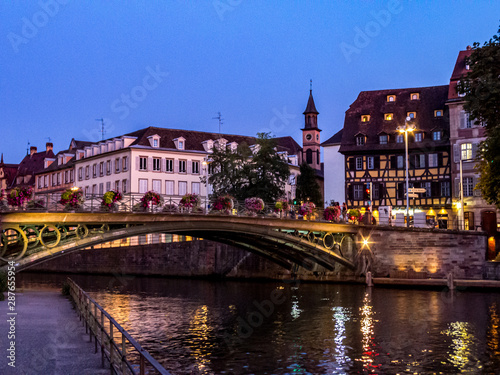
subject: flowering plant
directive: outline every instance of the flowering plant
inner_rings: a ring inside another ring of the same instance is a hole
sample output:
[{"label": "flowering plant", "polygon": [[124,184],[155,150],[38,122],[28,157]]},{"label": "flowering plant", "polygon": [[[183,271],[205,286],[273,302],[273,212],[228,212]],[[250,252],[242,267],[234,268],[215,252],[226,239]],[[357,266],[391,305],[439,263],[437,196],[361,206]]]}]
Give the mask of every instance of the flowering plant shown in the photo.
[{"label": "flowering plant", "polygon": [[66,209],[74,209],[78,208],[82,205],[84,200],[82,191],[78,188],[74,188],[72,189],[67,189],[63,194],[62,192],[61,198],[59,201],[60,204],[64,205]]},{"label": "flowering plant", "polygon": [[362,220],[362,216],[360,210],[356,209],[349,209],[347,212],[347,213],[349,220],[356,221],[360,221]]},{"label": "flowering plant", "polygon": [[0,192],[0,201],[1,203],[4,197],[4,189],[1,189]]},{"label": "flowering plant", "polygon": [[101,204],[101,208],[110,210],[111,209],[115,206],[115,203],[120,201],[123,197],[121,193],[118,191],[112,190],[107,192],[103,195],[103,196]]},{"label": "flowering plant", "polygon": [[256,213],[263,210],[265,206],[263,200],[260,198],[256,197],[253,197],[245,199],[245,208],[252,213]]},{"label": "flowering plant", "polygon": [[162,197],[157,193],[154,191],[147,191],[141,199],[141,204],[143,208],[145,208],[149,207],[149,203],[151,202],[151,205],[155,205],[160,206],[162,205],[163,201]]},{"label": "flowering plant", "polygon": [[333,221],[338,222],[340,217],[341,211],[339,206],[328,206],[324,211],[323,216],[325,220],[329,221]]},{"label": "flowering plant", "polygon": [[196,194],[187,194],[182,197],[182,198],[179,204],[180,207],[185,208],[191,208],[199,206],[200,202],[200,197]]},{"label": "flowering plant", "polygon": [[18,188],[13,188],[7,196],[7,201],[9,205],[18,207],[22,206],[25,202],[30,200],[33,190],[31,187],[22,187]]},{"label": "flowering plant", "polygon": [[279,212],[283,210],[283,211],[287,211],[289,209],[289,205],[288,201],[284,199],[279,199],[275,204],[275,210]]},{"label": "flowering plant", "polygon": [[298,209],[300,215],[304,216],[311,215],[316,207],[314,203],[307,201],[309,202],[305,202],[300,206],[299,211]]},{"label": "flowering plant", "polygon": [[223,211],[229,213],[233,208],[233,199],[230,195],[226,195],[217,197],[211,208],[215,211]]}]

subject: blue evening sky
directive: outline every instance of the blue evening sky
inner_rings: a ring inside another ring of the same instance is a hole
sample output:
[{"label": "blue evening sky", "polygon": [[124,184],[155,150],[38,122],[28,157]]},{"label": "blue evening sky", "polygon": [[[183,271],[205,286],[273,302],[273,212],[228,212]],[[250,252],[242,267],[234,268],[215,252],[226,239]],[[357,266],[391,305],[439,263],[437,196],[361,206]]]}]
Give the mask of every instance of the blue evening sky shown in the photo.
[{"label": "blue evening sky", "polygon": [[500,1],[431,1],[272,1],[268,0],[150,1],[108,1],[42,0],[38,1],[0,1],[0,148],[6,163],[18,163],[25,154],[28,141],[42,151],[49,136],[56,152],[67,147],[71,138],[96,141],[101,139],[99,118],[105,118],[106,139],[149,126],[218,132],[217,111],[223,112],[222,132],[250,135],[269,130],[276,136],[292,135],[300,144],[304,112],[309,92],[309,80],[313,78],[313,93],[318,111],[322,142],[343,127],[344,114],[360,91],[447,84],[459,50],[476,41],[483,43],[497,32],[500,20]]}]

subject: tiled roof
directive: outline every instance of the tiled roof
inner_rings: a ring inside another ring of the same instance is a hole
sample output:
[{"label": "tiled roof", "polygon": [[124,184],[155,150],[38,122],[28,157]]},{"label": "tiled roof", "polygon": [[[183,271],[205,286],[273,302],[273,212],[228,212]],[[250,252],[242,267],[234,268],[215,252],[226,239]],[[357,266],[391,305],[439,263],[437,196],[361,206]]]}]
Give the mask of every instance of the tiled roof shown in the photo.
[{"label": "tiled roof", "polygon": [[59,152],[55,155],[55,161],[50,164],[47,168],[38,171],[34,174],[40,174],[54,171],[67,169],[73,166],[75,159],[74,155],[68,162],[67,162],[58,166],[58,156],[64,154],[70,154],[75,155],[76,151],[76,149],[70,150],[69,148],[68,150],[64,150]]},{"label": "tiled roof", "polygon": [[321,146],[339,145],[341,142],[342,137],[343,129],[342,129],[336,133],[330,138],[321,144]]},{"label": "tiled roof", "polygon": [[16,186],[33,185],[35,181],[34,174],[39,171],[44,169],[44,162],[45,158],[54,158],[55,156],[52,150],[48,149],[50,150],[36,153],[32,155],[26,155],[19,165],[17,172],[16,177],[23,176],[32,175],[30,181],[20,184],[16,184],[15,179],[13,182],[12,187]]},{"label": "tiled roof", "polygon": [[452,100],[454,99],[458,99],[459,97],[456,89],[458,82],[462,76],[466,75],[468,71],[466,68],[466,64],[465,60],[472,54],[473,50],[472,49],[468,49],[463,51],[460,51],[458,56],[456,62],[450,81],[448,96],[448,99]]},{"label": "tiled roof", "polygon": [[[340,152],[347,153],[352,152],[361,153],[376,150],[385,150],[404,149],[404,143],[395,143],[396,127],[404,125],[407,112],[416,112],[416,118],[412,122],[418,131],[426,133],[423,142],[416,143],[410,142],[410,148],[443,147],[448,145],[449,125],[449,119],[445,104],[448,94],[448,85],[439,86],[369,91],[362,91],[346,112],[341,144]],[[366,135],[366,145],[357,147],[355,137],[357,133]],[[440,141],[433,141],[430,132],[435,130],[442,130],[443,136]],[[384,132],[390,135],[389,144],[379,144],[379,134]],[[392,113],[394,118],[390,121],[384,120],[384,113]],[[361,115],[370,115],[370,122],[361,122]],[[442,110],[444,115],[440,117],[434,117],[434,110]],[[393,102],[387,102],[387,95],[395,95],[397,99]],[[419,100],[411,100],[410,94],[419,93]]]}]

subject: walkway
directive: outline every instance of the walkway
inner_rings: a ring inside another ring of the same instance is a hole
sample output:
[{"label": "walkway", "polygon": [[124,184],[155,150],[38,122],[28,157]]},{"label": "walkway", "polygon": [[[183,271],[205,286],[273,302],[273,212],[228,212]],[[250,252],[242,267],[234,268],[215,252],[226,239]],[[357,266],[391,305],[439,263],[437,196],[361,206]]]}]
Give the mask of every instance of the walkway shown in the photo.
[{"label": "walkway", "polygon": [[25,290],[16,294],[16,329],[15,346],[16,350],[15,369],[9,366],[5,353],[8,353],[10,339],[8,339],[9,327],[7,311],[8,307],[7,301],[0,301],[0,352],[3,356],[0,360],[0,374],[21,374],[34,375],[45,374],[68,375],[75,374],[88,375],[109,374],[109,367],[107,370],[101,367],[101,358],[100,353],[94,354],[94,343],[89,343],[89,336],[85,334],[85,330],[69,300],[58,291],[50,290]]}]

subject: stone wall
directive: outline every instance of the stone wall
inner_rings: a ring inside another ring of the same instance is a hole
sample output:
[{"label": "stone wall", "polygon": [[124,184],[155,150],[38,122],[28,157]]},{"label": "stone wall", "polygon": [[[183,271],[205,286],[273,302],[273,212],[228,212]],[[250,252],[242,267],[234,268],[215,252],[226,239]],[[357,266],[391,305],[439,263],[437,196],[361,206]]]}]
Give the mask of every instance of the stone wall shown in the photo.
[{"label": "stone wall", "polygon": [[376,226],[362,229],[358,242],[362,240],[361,235],[365,238],[369,237],[371,255],[364,249],[365,256],[371,257],[372,267],[372,273],[374,277],[423,278],[444,278],[448,274],[452,272],[455,278],[470,279],[483,279],[483,268],[486,263],[487,236],[480,232],[448,231],[442,230],[412,229]]}]

